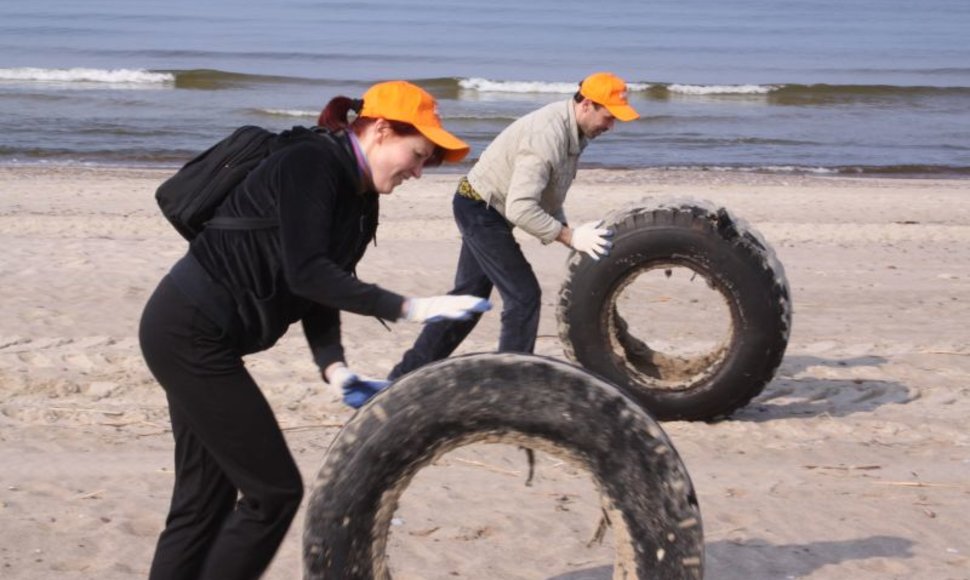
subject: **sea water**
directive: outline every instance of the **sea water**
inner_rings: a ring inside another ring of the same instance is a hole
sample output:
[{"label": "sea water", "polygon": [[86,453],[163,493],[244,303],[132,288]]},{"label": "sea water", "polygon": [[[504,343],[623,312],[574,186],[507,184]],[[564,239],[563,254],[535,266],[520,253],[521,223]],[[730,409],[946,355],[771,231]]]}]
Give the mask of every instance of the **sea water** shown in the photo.
[{"label": "sea water", "polygon": [[375,80],[408,79],[435,93],[445,125],[472,145],[471,163],[496,134],[518,116],[553,101],[570,98],[583,76],[599,70],[613,71],[629,81],[631,103],[642,115],[638,121],[618,124],[586,149],[581,165],[607,167],[664,167],[892,174],[970,174],[970,1],[932,0],[916,3],[897,0],[679,0],[582,2],[577,0],[381,0],[336,2],[301,0],[248,3],[225,0],[42,0],[19,2],[0,3],[0,164],[83,164],[175,167],[240,125],[255,124],[275,129],[314,124],[321,108],[335,95],[360,96]]}]

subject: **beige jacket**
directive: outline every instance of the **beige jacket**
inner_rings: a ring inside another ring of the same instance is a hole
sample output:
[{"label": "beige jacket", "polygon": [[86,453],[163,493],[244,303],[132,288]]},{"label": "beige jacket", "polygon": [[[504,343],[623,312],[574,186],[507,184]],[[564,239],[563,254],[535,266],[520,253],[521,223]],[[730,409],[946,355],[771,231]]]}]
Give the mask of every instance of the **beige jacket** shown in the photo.
[{"label": "beige jacket", "polygon": [[481,197],[514,225],[547,243],[554,241],[566,222],[563,206],[567,191],[576,175],[578,159],[587,142],[586,137],[580,137],[572,99],[549,104],[518,119],[502,131],[488,146],[467,176],[470,184]]}]

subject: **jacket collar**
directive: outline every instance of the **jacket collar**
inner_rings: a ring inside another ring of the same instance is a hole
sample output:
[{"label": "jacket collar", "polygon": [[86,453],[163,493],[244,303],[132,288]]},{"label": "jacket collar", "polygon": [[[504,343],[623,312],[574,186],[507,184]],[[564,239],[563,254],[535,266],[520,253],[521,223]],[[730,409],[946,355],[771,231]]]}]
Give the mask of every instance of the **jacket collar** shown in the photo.
[{"label": "jacket collar", "polygon": [[565,105],[567,116],[567,126],[569,130],[569,154],[579,156],[590,141],[585,136],[581,136],[575,111],[574,100],[571,98],[565,101]]},{"label": "jacket collar", "polygon": [[373,189],[370,184],[369,176],[364,176],[360,164],[354,144],[351,140],[357,138],[348,131],[329,132],[321,129],[318,133],[328,138],[328,140],[337,145],[339,150],[343,153],[345,168],[353,177],[355,185],[355,192],[359,195],[370,193]]}]

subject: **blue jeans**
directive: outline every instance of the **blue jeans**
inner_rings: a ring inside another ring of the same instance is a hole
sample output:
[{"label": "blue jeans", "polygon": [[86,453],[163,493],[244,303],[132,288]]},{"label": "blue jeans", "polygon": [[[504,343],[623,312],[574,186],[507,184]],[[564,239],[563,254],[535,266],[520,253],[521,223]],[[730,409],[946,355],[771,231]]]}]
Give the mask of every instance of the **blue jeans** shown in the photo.
[{"label": "blue jeans", "polygon": [[[512,226],[499,212],[482,202],[455,195],[453,201],[454,216],[462,237],[462,243],[452,295],[472,295],[488,299],[493,288],[497,288],[502,298],[501,330],[498,351],[533,353],[538,329],[541,301],[541,289],[531,266],[527,261],[513,235]],[[427,324],[412,347],[390,373],[388,378],[393,380],[424,365],[447,357],[453,352],[477,324],[480,314],[467,321],[444,321]]]}]

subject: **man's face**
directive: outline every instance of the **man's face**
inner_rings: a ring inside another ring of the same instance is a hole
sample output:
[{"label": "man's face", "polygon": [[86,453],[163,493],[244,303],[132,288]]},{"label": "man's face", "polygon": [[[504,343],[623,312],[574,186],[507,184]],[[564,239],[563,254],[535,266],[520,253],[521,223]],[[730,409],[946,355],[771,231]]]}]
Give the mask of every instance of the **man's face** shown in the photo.
[{"label": "man's face", "polygon": [[577,112],[577,124],[584,135],[589,139],[594,139],[600,135],[612,129],[615,122],[615,117],[604,107],[599,105],[588,99],[584,99],[579,105]]}]

